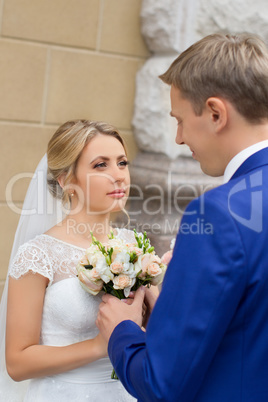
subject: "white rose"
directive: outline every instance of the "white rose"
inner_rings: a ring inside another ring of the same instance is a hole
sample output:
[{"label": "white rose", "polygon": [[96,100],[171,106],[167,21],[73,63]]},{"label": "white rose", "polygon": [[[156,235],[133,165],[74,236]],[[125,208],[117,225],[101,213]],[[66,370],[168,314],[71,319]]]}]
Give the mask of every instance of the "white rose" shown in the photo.
[{"label": "white rose", "polygon": [[115,260],[119,252],[120,254],[125,248],[126,250],[126,244],[123,240],[119,239],[111,239],[109,242],[109,247],[114,249],[111,257],[112,263]]},{"label": "white rose", "polygon": [[109,267],[100,275],[102,280],[106,283],[107,283],[112,280],[113,280],[114,276],[114,274],[110,271]]},{"label": "white rose", "polygon": [[97,295],[99,293],[103,286],[103,282],[93,270],[85,269],[82,265],[78,264],[77,269],[78,274],[78,278],[80,282],[80,284],[86,292],[87,292],[93,295]]},{"label": "white rose", "polygon": [[124,250],[119,250],[121,251],[117,253],[115,258],[114,261],[119,262],[123,264],[125,264],[129,262],[130,260],[130,256],[127,250],[128,249],[122,249]]},{"label": "white rose", "polygon": [[108,267],[106,260],[106,258],[101,254],[98,259],[96,263],[95,267],[97,271],[100,275],[104,273]]},{"label": "white rose", "polygon": [[87,256],[83,256],[81,260],[80,259],[80,264],[84,266],[87,265],[89,265],[89,262]]},{"label": "white rose", "polygon": [[86,253],[86,255],[91,266],[92,265],[94,267],[96,266],[99,259],[103,257],[103,254],[98,250],[91,249],[91,250],[88,249]]},{"label": "white rose", "polygon": [[170,246],[170,250],[173,250],[174,248],[175,243],[176,239],[177,238],[173,238],[171,241]]},{"label": "white rose", "polygon": [[133,263],[127,263],[125,264],[124,265],[124,273],[128,275],[129,277],[134,278],[136,277],[138,272],[136,271],[135,266]]},{"label": "white rose", "polygon": [[113,238],[115,239],[110,239],[108,243],[110,247],[125,247],[126,244],[124,240],[117,238]]},{"label": "white rose", "polygon": [[99,275],[102,280],[106,283],[113,279],[114,275],[113,274],[110,270],[109,266],[108,266],[105,258],[101,253],[101,257],[98,260],[95,268]]}]

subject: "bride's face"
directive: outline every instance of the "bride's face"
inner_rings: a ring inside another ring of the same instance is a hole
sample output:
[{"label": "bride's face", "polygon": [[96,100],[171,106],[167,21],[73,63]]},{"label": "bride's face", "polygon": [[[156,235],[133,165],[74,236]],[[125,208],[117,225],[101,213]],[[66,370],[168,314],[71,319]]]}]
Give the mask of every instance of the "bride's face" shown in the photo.
[{"label": "bride's face", "polygon": [[124,208],[127,198],[129,194],[130,180],[127,157],[124,148],[120,142],[114,137],[106,135],[98,134],[87,144],[82,153],[77,164],[75,184],[78,191],[75,192],[75,201],[79,204],[75,206],[85,209],[87,213],[91,213],[104,214],[119,210]]}]

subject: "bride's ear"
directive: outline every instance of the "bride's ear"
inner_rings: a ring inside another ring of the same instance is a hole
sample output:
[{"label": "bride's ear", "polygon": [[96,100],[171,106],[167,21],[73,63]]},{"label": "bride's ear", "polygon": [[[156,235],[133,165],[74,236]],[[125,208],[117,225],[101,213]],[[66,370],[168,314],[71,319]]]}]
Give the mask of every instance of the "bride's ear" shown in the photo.
[{"label": "bride's ear", "polygon": [[211,97],[207,99],[206,104],[207,111],[208,111],[211,117],[211,123],[212,123],[214,127],[215,133],[219,133],[220,132],[226,127],[228,118],[228,113],[227,106],[223,100],[219,98],[215,97]]},{"label": "bride's ear", "polygon": [[59,176],[58,180],[57,180],[61,188],[63,189],[63,188],[65,184],[66,175],[67,174],[63,173]]}]

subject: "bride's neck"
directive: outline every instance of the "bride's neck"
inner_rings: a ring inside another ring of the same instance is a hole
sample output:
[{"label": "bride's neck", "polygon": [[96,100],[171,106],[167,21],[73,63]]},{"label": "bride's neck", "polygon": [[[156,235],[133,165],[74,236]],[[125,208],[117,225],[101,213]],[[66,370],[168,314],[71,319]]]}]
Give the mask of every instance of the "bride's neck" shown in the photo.
[{"label": "bride's neck", "polygon": [[82,213],[76,214],[70,214],[66,216],[66,217],[62,223],[65,229],[66,235],[70,238],[74,238],[89,241],[91,241],[91,233],[100,241],[107,241],[109,235],[111,230],[110,214],[106,214],[92,215]]}]

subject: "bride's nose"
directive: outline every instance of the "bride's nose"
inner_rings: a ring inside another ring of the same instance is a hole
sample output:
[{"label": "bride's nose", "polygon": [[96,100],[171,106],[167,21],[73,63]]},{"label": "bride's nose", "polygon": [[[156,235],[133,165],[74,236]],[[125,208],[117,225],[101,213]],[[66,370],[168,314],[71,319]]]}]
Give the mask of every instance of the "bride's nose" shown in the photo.
[{"label": "bride's nose", "polygon": [[122,183],[125,179],[126,175],[124,171],[123,170],[118,168],[119,167],[116,167],[113,172],[112,174],[114,181],[114,183],[118,183],[118,184]]}]

